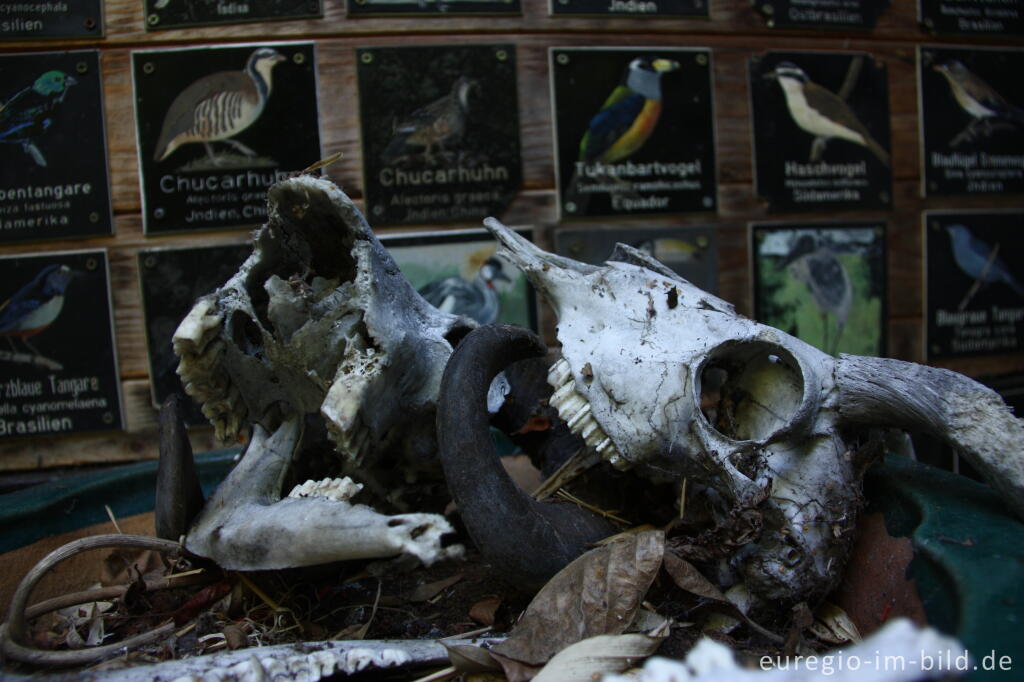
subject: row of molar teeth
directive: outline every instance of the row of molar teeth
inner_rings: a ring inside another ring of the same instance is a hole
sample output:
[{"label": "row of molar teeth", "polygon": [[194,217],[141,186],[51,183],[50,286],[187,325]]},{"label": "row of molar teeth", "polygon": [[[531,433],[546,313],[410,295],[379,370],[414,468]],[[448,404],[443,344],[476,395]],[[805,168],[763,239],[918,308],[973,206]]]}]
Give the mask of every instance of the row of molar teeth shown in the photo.
[{"label": "row of molar teeth", "polygon": [[339,502],[348,502],[363,489],[363,485],[355,482],[347,476],[340,478],[325,478],[320,481],[309,480],[294,487],[288,496],[293,498],[310,497],[323,498]]},{"label": "row of molar teeth", "polygon": [[565,359],[561,357],[549,370],[547,380],[554,390],[549,400],[549,404],[556,409],[561,419],[565,421],[571,432],[581,437],[588,448],[617,468],[626,468],[628,463],[598,423],[592,413],[590,404],[576,389],[576,384],[572,369]]},{"label": "row of molar teeth", "polygon": [[215,311],[215,302],[208,298],[198,301],[175,332],[173,339],[174,352],[179,356],[178,374],[187,394],[200,404],[202,412],[214,427],[216,435],[220,440],[228,440],[237,436],[247,417],[247,409],[240,393],[220,364],[226,348],[224,341],[219,338],[223,322],[223,316]]}]

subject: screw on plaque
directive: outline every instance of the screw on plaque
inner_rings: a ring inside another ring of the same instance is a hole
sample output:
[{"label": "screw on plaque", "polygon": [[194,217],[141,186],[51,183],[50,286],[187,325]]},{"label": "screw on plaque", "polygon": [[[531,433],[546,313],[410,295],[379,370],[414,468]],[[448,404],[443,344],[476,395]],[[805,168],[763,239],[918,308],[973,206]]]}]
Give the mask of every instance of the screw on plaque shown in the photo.
[{"label": "screw on plaque", "polygon": [[697,246],[702,249],[707,249],[710,243],[708,238],[703,235],[699,235],[696,240]]},{"label": "screw on plaque", "polygon": [[577,207],[575,203],[570,201],[565,204],[565,208],[566,212],[571,213],[576,213]]},{"label": "screw on plaque", "polygon": [[159,220],[165,218],[165,210],[162,208],[156,208],[153,212],[153,217]]},{"label": "screw on plaque", "polygon": [[890,198],[888,191],[880,191],[879,194],[879,200],[883,203],[890,203]]},{"label": "screw on plaque", "polygon": [[297,53],[293,54],[292,61],[297,65],[302,65],[305,61],[305,57],[304,53],[300,52],[295,52]]},{"label": "screw on plaque", "polygon": [[708,61],[708,57],[705,53],[700,53],[696,55],[696,64],[703,66],[707,65]]},{"label": "screw on plaque", "polygon": [[146,74],[150,74],[154,73],[155,69],[155,65],[151,62],[145,62],[143,65],[143,72]]},{"label": "screw on plaque", "polygon": [[84,27],[88,30],[93,30],[97,25],[95,18],[91,17],[86,17],[83,23]]},{"label": "screw on plaque", "polygon": [[99,265],[97,259],[91,257],[86,260],[85,265],[86,269],[91,271],[96,270]]},{"label": "screw on plaque", "polygon": [[374,58],[373,54],[370,52],[363,52],[360,56],[361,62],[365,64],[369,64],[373,62]]},{"label": "screw on plaque", "polygon": [[80,74],[84,74],[88,72],[88,64],[83,61],[76,63],[76,71]]},{"label": "screw on plaque", "polygon": [[702,206],[711,208],[714,204],[714,200],[711,196],[706,196],[702,198]]},{"label": "screw on plaque", "polygon": [[561,65],[567,65],[570,60],[568,54],[564,53],[560,53],[556,55],[556,62]]},{"label": "screw on plaque", "polygon": [[105,412],[102,416],[102,421],[106,424],[112,424],[114,421],[114,415],[110,412]]},{"label": "screw on plaque", "polygon": [[498,61],[506,61],[508,57],[507,51],[503,49],[500,49],[495,52],[495,56]]},{"label": "screw on plaque", "polygon": [[156,266],[157,262],[156,258],[152,255],[148,255],[143,259],[144,266],[148,268],[152,268]]},{"label": "screw on plaque", "polygon": [[150,14],[147,18],[148,25],[152,26],[156,26],[160,21],[159,15],[154,14]]},{"label": "screw on plaque", "polygon": [[930,226],[933,231],[940,231],[941,229],[941,225],[938,221],[933,221]]},{"label": "screw on plaque", "polygon": [[583,252],[583,244],[578,241],[574,241],[570,244],[569,249],[570,253],[577,256]]},{"label": "screw on plaque", "polygon": [[774,13],[774,7],[770,4],[765,4],[761,6],[761,11],[766,15],[771,17]]},{"label": "screw on plaque", "polygon": [[384,205],[375,205],[373,208],[373,212],[375,216],[382,216],[385,211]]},{"label": "screw on plaque", "polygon": [[100,218],[100,216],[98,212],[91,212],[89,215],[89,220],[91,223],[95,223],[99,222]]}]

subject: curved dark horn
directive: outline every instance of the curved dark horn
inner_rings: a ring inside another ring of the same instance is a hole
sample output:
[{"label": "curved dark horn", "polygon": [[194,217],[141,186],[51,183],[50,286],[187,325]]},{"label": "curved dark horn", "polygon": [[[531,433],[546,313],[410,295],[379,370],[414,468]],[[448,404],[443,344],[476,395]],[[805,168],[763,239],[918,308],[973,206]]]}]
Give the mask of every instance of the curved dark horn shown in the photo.
[{"label": "curved dark horn", "polygon": [[537,502],[510,480],[501,464],[490,437],[486,399],[491,380],[504,368],[517,360],[545,354],[545,349],[539,338],[527,329],[511,325],[487,325],[474,330],[462,340],[446,366],[441,383],[437,421],[439,452],[447,483],[473,541],[487,561],[509,577],[531,586],[542,584],[585,550],[587,545],[615,533],[614,528],[601,517],[574,505]]},{"label": "curved dark horn", "polygon": [[160,433],[159,462],[157,474],[155,508],[155,530],[159,538],[176,541],[187,532],[189,526],[202,508],[204,501],[191,447],[182,416],[183,408],[181,404],[182,398],[176,394],[172,394],[164,402],[159,413]]}]

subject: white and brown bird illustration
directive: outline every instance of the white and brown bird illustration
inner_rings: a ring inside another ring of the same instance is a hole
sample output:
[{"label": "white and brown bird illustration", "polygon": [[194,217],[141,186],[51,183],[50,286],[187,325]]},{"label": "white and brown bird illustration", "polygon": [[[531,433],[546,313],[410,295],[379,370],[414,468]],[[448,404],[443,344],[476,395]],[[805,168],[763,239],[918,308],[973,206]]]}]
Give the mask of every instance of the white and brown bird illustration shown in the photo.
[{"label": "white and brown bird illustration", "polygon": [[837,95],[810,80],[806,73],[798,66],[790,62],[780,62],[766,77],[776,79],[782,87],[789,112],[795,123],[802,129],[815,137],[814,147],[823,145],[831,138],[842,139],[867,148],[885,165],[889,166],[889,154],[872,136],[847,103]]},{"label": "white and brown bird illustration", "polygon": [[217,72],[200,78],[184,89],[174,100],[166,113],[154,156],[155,161],[163,161],[181,146],[191,143],[203,143],[211,162],[217,164],[211,143],[217,141],[226,142],[247,156],[256,156],[255,152],[233,138],[245,130],[259,119],[271,94],[273,67],[286,58],[272,48],[262,46],[250,55],[244,70]]},{"label": "white and brown bird illustration", "polygon": [[982,126],[989,132],[994,132],[996,125],[1024,127],[1024,110],[1010,103],[998,92],[957,59],[932,66],[933,70],[945,77],[953,96],[963,111],[972,117],[967,131],[956,138],[951,146],[956,146],[964,135],[970,136],[975,126]]},{"label": "white and brown bird illustration", "polygon": [[465,134],[471,94],[478,86],[477,81],[462,75],[456,80],[448,94],[416,110],[395,124],[392,138],[382,153],[383,160],[389,164],[421,153],[426,161],[433,162],[435,152],[443,153]]}]

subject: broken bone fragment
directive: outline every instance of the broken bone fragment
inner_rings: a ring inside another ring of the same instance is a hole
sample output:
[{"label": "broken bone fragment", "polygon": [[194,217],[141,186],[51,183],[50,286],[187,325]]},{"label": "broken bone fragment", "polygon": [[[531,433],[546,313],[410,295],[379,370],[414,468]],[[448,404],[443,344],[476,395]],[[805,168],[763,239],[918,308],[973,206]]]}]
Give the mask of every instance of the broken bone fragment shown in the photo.
[{"label": "broken bone fragment", "polygon": [[[653,478],[668,475],[713,489],[720,504],[713,511],[721,524],[749,519],[750,532],[731,558],[751,594],[761,601],[795,601],[820,596],[834,585],[848,550],[851,531],[861,504],[859,453],[866,453],[873,427],[911,427],[936,435],[968,454],[1017,513],[1024,516],[1024,428],[993,392],[962,376],[904,362],[846,356],[836,359],[785,333],[737,315],[730,304],[695,287],[643,253],[620,244],[610,261],[599,267],[547,253],[492,218],[484,222],[503,247],[499,254],[522,270],[555,310],[562,359],[551,369],[552,404],[592,451],[614,466]],[[703,383],[712,369],[726,373],[716,410],[701,409]]]},{"label": "broken bone fragment", "polygon": [[441,559],[457,557],[462,550],[459,546],[442,547],[441,537],[454,531],[440,515],[419,513],[385,516],[364,505],[349,503],[348,499],[358,492],[358,486],[349,480],[309,482],[292,491],[288,497],[278,499],[285,472],[301,439],[299,419],[286,420],[274,433],[269,434],[257,425],[245,454],[207,503],[186,538],[186,548],[195,554],[214,559],[221,567],[232,570],[264,570],[321,564],[340,560],[388,557],[404,553],[412,555],[428,565]]}]

